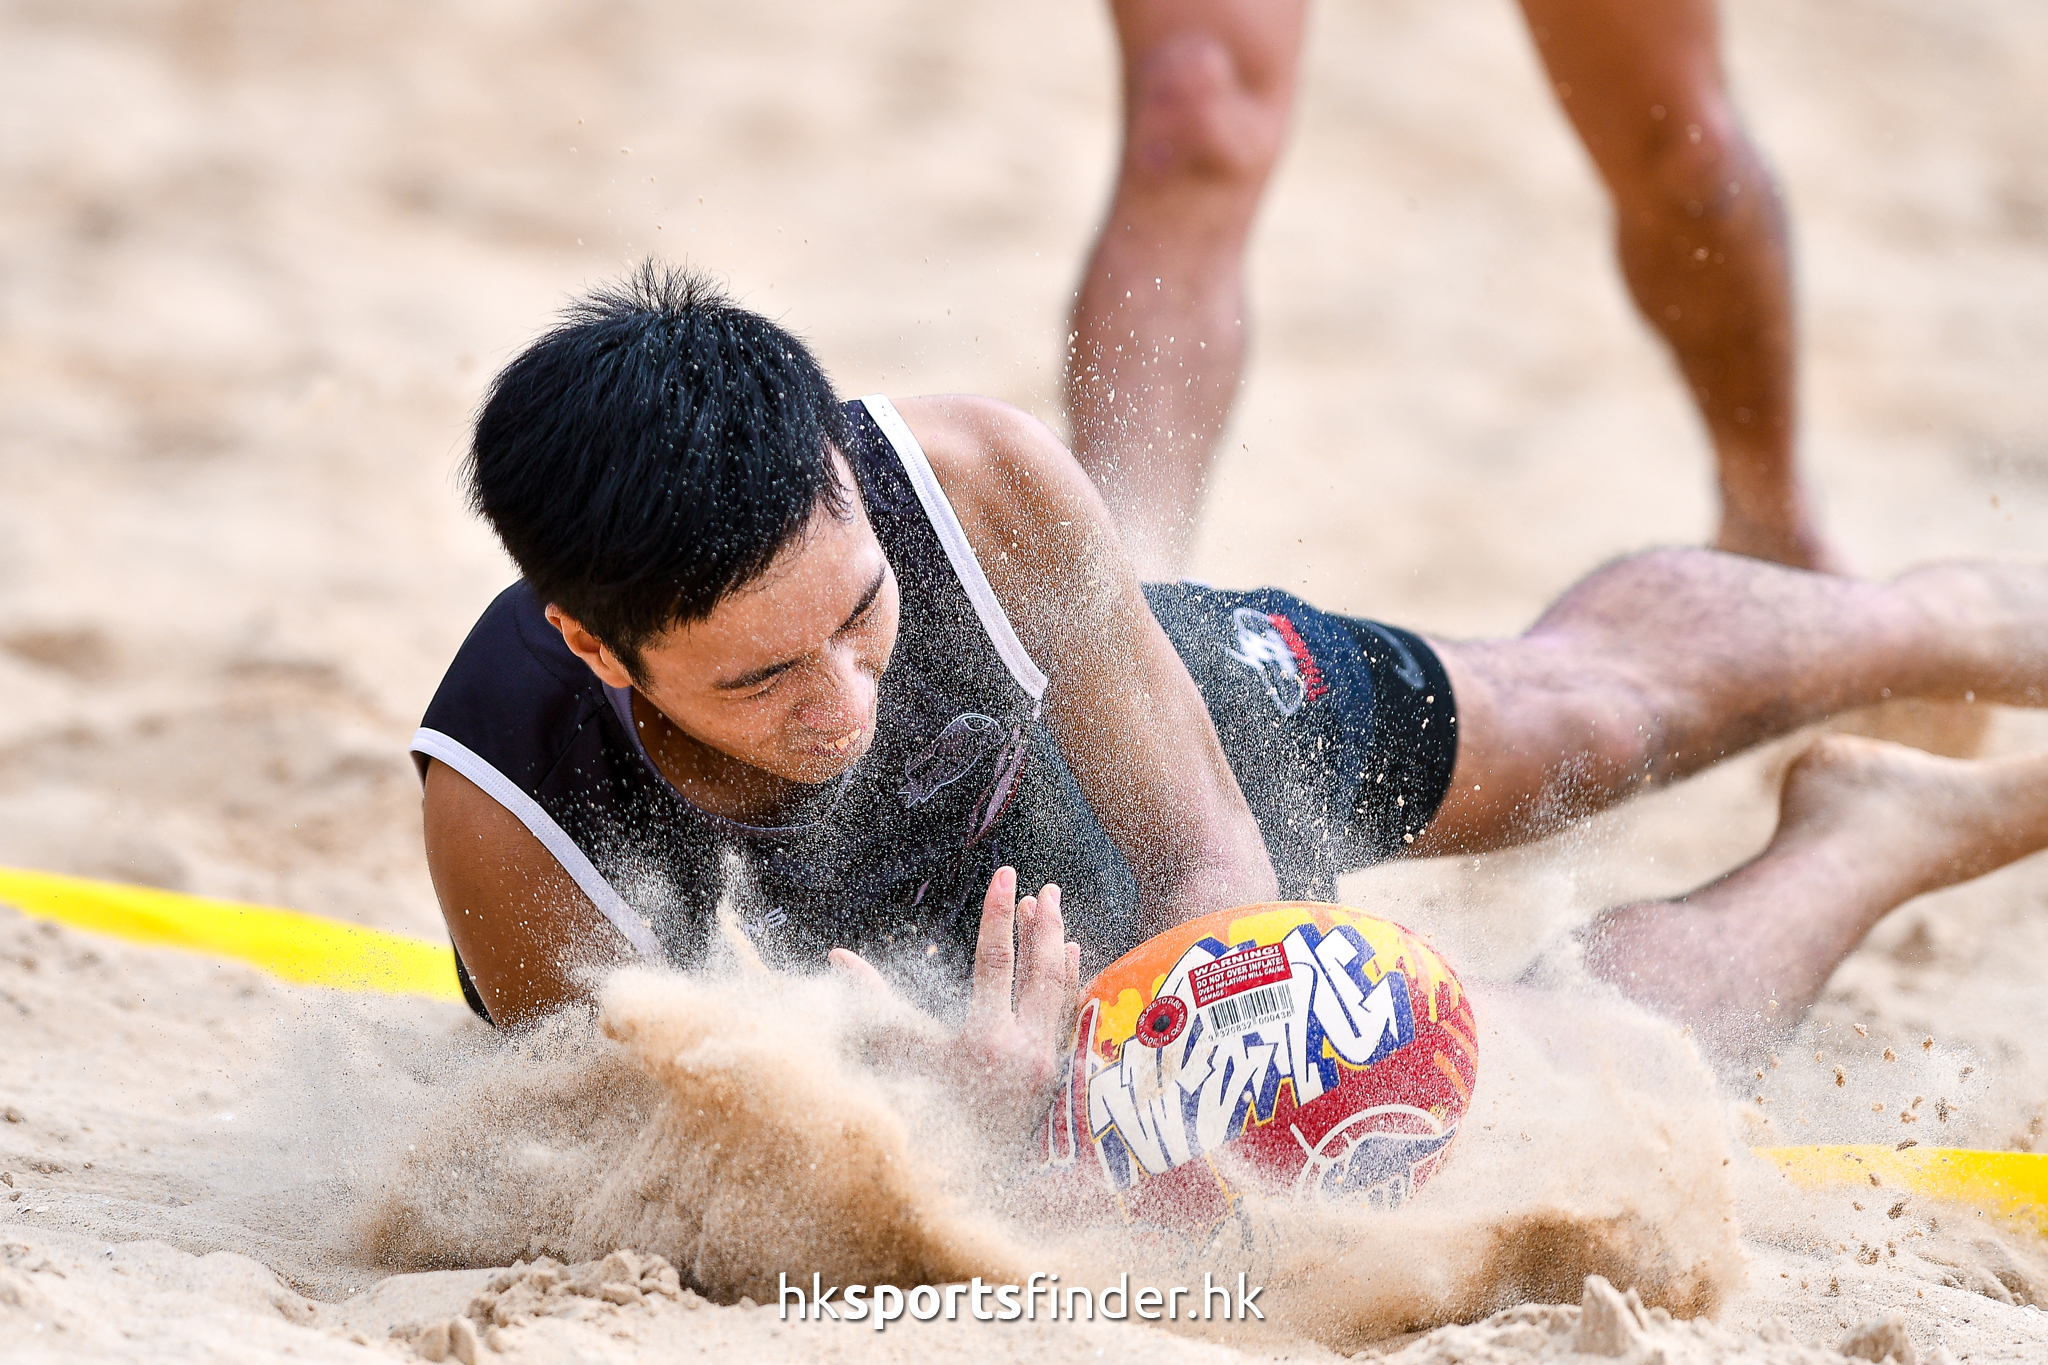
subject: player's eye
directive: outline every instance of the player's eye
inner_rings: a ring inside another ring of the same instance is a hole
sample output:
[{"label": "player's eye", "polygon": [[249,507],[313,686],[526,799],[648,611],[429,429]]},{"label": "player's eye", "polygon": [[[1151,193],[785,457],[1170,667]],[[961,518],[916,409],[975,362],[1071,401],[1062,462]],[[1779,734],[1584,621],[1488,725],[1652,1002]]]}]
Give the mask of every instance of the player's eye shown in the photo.
[{"label": "player's eye", "polygon": [[732,694],[736,699],[747,700],[759,698],[770,694],[790,671],[785,669],[748,688],[738,690]]}]

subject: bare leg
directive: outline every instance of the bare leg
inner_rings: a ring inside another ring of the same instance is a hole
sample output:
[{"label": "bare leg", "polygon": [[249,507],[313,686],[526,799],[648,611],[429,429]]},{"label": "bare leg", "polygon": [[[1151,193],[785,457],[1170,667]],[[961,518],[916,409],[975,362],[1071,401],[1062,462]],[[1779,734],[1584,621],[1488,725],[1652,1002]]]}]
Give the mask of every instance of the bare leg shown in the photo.
[{"label": "bare leg", "polygon": [[1884,585],[1801,571],[1710,551],[1677,550],[1638,555],[1606,567],[1574,587],[1523,636],[1505,641],[1436,644],[1454,686],[1460,743],[1450,792],[1412,848],[1417,853],[1472,851],[1515,843],[1846,709],[1895,698],[2048,706],[2048,568],[1986,563],[1925,566]]},{"label": "bare leg", "polygon": [[1306,0],[1112,0],[1123,59],[1124,143],[1112,205],[1083,275],[1073,319],[1065,389],[1073,449],[1102,490],[1142,576],[1171,579],[1185,562],[1212,453],[1235,397],[1245,347],[1242,256],[1259,199],[1281,147],[1295,82]]},{"label": "bare leg", "polygon": [[1838,736],[1819,740],[1787,771],[1779,827],[1769,847],[1752,862],[1686,897],[1612,911],[1582,934],[1588,968],[1643,1005],[1693,1026],[1713,1050],[1729,1051],[1747,1036],[1791,1025],[1808,1009],[1838,965],[1885,915],[1914,896],[1975,878],[2048,846],[2048,754],[1966,763],[1872,740]]},{"label": "bare leg", "polygon": [[1643,317],[1668,341],[1717,452],[1722,509],[1716,547],[1801,567],[1837,568],[1834,554],[1823,538],[1796,460],[1795,329],[1790,261],[1783,207],[1767,167],[1740,124],[1721,68],[1716,0],[1522,0],[1525,16],[1558,96],[1612,195],[1621,270]]}]

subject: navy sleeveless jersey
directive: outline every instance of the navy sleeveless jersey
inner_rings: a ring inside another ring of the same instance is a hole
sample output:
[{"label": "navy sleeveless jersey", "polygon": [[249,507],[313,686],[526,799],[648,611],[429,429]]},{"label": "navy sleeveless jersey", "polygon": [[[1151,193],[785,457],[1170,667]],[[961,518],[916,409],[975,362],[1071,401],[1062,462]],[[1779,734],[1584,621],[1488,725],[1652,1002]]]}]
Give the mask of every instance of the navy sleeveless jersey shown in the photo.
[{"label": "navy sleeveless jersey", "polygon": [[[648,759],[631,720],[631,693],[611,691],[569,650],[523,582],[504,590],[470,632],[430,705],[411,747],[423,774],[428,759],[449,763],[521,820],[644,958],[687,966],[701,959],[723,902],[769,962],[816,967],[832,946],[852,947],[895,976],[958,983],[972,958],[982,893],[997,866],[1015,865],[1022,888],[1060,882],[1069,926],[1092,970],[1136,944],[1137,883],[1088,805],[1039,711],[1046,680],[1016,638],[913,435],[884,397],[848,403],[852,462],[873,528],[901,586],[901,623],[892,662],[879,681],[875,738],[861,761],[799,805],[802,823],[783,828],[749,828],[704,812],[683,798]],[[1446,746],[1454,739],[1448,679],[1418,638],[1321,612],[1277,590],[1244,593],[1176,583],[1147,586],[1148,599],[1207,702],[1232,767],[1267,840],[1285,897],[1330,899],[1336,869],[1386,856],[1389,842],[1423,826],[1449,778],[1449,749],[1417,781],[1412,731]],[[1411,703],[1401,726],[1389,727],[1389,701]],[[1385,819],[1368,809],[1382,792]]]}]

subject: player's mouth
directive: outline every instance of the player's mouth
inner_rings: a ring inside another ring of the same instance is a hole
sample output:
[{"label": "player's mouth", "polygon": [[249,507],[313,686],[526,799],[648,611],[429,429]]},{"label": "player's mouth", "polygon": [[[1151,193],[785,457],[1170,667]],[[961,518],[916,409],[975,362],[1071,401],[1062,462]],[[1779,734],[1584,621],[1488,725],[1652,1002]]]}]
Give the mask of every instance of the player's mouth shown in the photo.
[{"label": "player's mouth", "polygon": [[811,747],[814,753],[827,758],[842,758],[856,750],[867,731],[866,723],[854,725],[842,735],[830,738],[820,738],[813,741]]}]

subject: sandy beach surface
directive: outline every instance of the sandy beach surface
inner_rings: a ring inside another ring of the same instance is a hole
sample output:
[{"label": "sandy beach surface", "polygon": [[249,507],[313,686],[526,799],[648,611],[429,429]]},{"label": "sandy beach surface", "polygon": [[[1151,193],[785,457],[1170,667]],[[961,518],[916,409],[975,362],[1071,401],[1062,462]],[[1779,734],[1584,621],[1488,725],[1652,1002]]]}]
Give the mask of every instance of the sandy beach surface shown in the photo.
[{"label": "sandy beach surface", "polygon": [[[1906,1141],[2030,1152],[2048,1140],[2048,864],[2040,858],[1900,909],[1837,974],[1811,1018],[1718,1082],[1671,1030],[1591,994],[1501,986],[1600,906],[1694,886],[1763,846],[1793,739],[1528,850],[1354,875],[1346,898],[1430,934],[1473,984],[1482,1016],[1481,1086],[1452,1162],[1399,1216],[1270,1214],[1263,1242],[1212,1267],[1266,1280],[1266,1323],[789,1323],[770,1305],[776,1273],[859,1265],[914,1279],[1191,1272],[1106,1234],[1046,1239],[999,1215],[931,1096],[846,1059],[858,1021],[827,988],[622,979],[605,996],[607,1036],[563,1030],[508,1048],[457,1006],[289,988],[250,970],[0,915],[0,1358],[30,1360],[1168,1359],[1197,1362],[1375,1352],[1397,1361],[1836,1361],[1846,1336],[1890,1315],[1920,1361],[2048,1360],[2048,1246],[2021,1231],[1878,1186],[1800,1193],[1746,1151],[1756,1144]],[[1053,420],[1065,307],[1114,157],[1112,48],[1095,5],[482,3],[13,2],[0,17],[0,862],[294,907],[418,935],[439,934],[405,742],[455,646],[511,570],[457,497],[454,470],[481,386],[570,294],[650,252],[693,262],[814,341],[844,393],[985,391]],[[1316,11],[1301,116],[1255,243],[1253,369],[1210,500],[1195,571],[1446,634],[1513,631],[1574,578],[1618,552],[1703,538],[1711,517],[1704,445],[1666,361],[1634,318],[1607,256],[1605,203],[1542,86],[1515,11],[1496,0],[1338,0]],[[1803,302],[1807,451],[1840,544],[1870,574],[1954,554],[2039,555],[2048,498],[2048,11],[2019,1],[1739,0],[1728,7],[1734,77],[1793,208]],[[2048,746],[2048,718],[1999,713],[1986,752]],[[692,1105],[712,1085],[755,1088],[724,1128]],[[801,1010],[803,1047],[761,1020]]]}]

